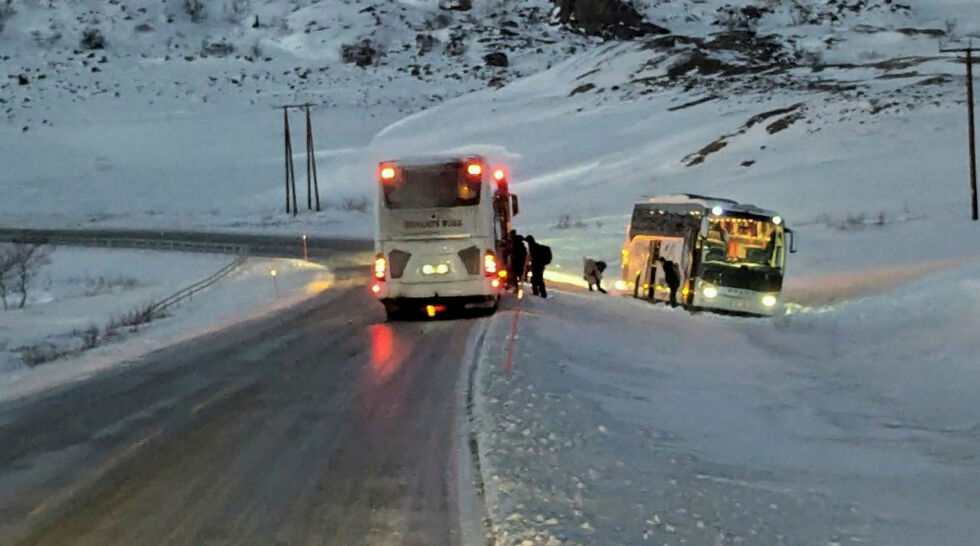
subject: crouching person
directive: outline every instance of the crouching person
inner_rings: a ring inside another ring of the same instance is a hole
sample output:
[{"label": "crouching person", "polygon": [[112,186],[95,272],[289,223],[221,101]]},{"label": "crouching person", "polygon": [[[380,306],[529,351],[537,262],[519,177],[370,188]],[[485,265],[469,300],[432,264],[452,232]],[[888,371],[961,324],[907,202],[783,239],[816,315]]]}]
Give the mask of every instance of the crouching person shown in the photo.
[{"label": "crouching person", "polygon": [[604,294],[608,292],[601,286],[602,277],[607,265],[603,260],[595,260],[587,258],[583,258],[583,270],[584,278],[588,284],[589,291],[593,291],[593,285],[600,292]]}]

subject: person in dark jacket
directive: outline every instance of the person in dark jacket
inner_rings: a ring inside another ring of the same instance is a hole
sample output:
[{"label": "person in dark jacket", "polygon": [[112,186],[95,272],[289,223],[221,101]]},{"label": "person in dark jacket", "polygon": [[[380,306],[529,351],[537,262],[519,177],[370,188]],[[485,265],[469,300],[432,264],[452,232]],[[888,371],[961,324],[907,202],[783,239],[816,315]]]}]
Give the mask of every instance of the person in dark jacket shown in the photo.
[{"label": "person in dark jacket", "polygon": [[511,230],[509,237],[509,253],[510,281],[511,286],[518,288],[523,280],[525,275],[527,258],[527,249],[524,242],[524,237],[519,235],[515,230]]},{"label": "person in dark jacket", "polygon": [[670,291],[670,303],[671,307],[677,307],[677,293],[680,286],[680,274],[679,269],[676,263],[666,259],[660,256],[659,261],[664,274],[664,278]]},{"label": "person in dark jacket", "polygon": [[533,294],[541,296],[543,298],[547,298],[547,290],[544,281],[544,273],[545,267],[552,261],[552,255],[550,247],[537,243],[532,235],[528,235],[525,239],[528,245],[528,251],[530,258],[530,280]]}]

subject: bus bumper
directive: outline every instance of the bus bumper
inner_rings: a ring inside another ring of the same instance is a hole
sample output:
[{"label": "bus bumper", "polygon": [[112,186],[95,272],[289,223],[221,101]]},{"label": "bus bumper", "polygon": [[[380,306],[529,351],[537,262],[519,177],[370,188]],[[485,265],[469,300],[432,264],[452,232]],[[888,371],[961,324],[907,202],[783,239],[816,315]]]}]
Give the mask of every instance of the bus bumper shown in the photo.
[{"label": "bus bumper", "polygon": [[490,279],[482,277],[470,281],[446,283],[402,283],[387,281],[376,295],[381,303],[388,309],[394,308],[405,309],[423,309],[429,305],[442,305],[461,309],[494,308],[503,289],[493,287]]},{"label": "bus bumper", "polygon": [[[782,302],[778,293],[765,293],[748,290],[709,285],[699,282],[692,300],[692,307],[701,309],[712,310],[731,313],[760,316],[772,316],[782,311]],[[705,289],[710,287],[715,290],[707,290],[707,294],[714,294],[714,297],[707,297]]]}]

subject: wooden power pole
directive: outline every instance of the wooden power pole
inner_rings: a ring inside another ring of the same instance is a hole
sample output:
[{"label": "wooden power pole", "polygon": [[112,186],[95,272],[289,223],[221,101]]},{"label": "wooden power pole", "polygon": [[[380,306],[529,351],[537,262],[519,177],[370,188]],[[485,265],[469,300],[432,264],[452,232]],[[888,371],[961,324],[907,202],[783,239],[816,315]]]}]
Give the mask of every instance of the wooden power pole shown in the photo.
[{"label": "wooden power pole", "polygon": [[310,199],[310,184],[311,178],[314,193],[317,212],[321,211],[315,155],[310,105],[308,103],[305,108],[306,116],[307,142],[307,184],[308,208],[311,208]]},{"label": "wooden power pole", "polygon": [[284,136],[285,176],[285,194],[286,198],[285,207],[286,214],[292,213],[294,216],[298,213],[296,199],[295,174],[292,153],[291,137],[289,123],[288,108],[283,106]]},{"label": "wooden power pole", "polygon": [[975,116],[974,92],[973,73],[973,53],[978,49],[971,46],[966,48],[946,49],[941,49],[941,53],[965,53],[966,70],[968,122],[969,134],[968,140],[969,144],[970,176],[970,181],[972,216],[972,220],[978,221],[977,178],[976,149]]},{"label": "wooden power pole", "polygon": [[298,212],[294,164],[292,154],[292,147],[288,111],[292,109],[304,109],[306,116],[306,153],[307,183],[307,209],[312,211],[314,198],[316,203],[316,211],[321,211],[316,165],[311,116],[311,103],[277,106],[283,110],[285,151],[286,207],[287,214],[291,212],[295,216]]}]

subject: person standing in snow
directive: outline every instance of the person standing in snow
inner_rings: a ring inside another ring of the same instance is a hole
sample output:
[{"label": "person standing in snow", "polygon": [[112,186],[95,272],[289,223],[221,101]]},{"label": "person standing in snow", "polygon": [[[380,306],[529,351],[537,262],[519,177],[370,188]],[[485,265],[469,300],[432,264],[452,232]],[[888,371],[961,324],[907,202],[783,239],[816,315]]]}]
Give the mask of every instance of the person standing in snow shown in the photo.
[{"label": "person standing in snow", "polygon": [[588,284],[589,291],[593,291],[593,285],[603,294],[608,293],[601,286],[602,275],[607,266],[605,262],[601,260],[595,260],[587,258],[583,258],[583,272],[584,278]]},{"label": "person standing in snow", "polygon": [[532,235],[528,235],[525,239],[528,245],[528,251],[530,258],[530,269],[531,275],[530,280],[533,294],[541,296],[543,298],[547,298],[547,290],[544,281],[544,271],[546,266],[552,262],[552,253],[550,247],[537,243]]},{"label": "person standing in snow", "polygon": [[680,286],[680,274],[679,269],[676,263],[661,256],[659,259],[660,264],[664,274],[664,279],[668,286],[670,293],[669,299],[671,307],[677,307],[677,293]]},{"label": "person standing in snow", "polygon": [[511,230],[509,237],[509,250],[510,283],[514,288],[519,288],[525,274],[527,258],[528,253],[524,241],[524,237],[517,234],[516,230]]}]

